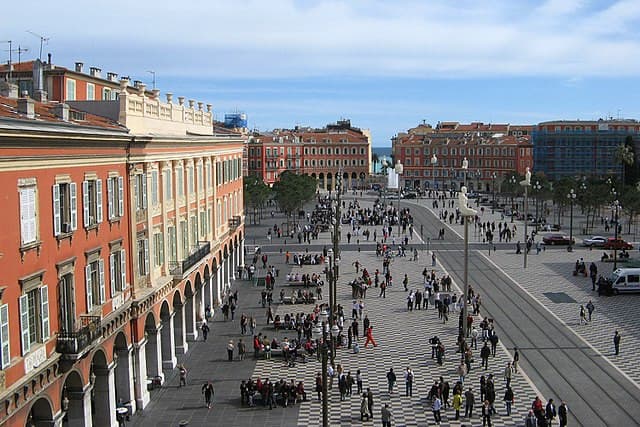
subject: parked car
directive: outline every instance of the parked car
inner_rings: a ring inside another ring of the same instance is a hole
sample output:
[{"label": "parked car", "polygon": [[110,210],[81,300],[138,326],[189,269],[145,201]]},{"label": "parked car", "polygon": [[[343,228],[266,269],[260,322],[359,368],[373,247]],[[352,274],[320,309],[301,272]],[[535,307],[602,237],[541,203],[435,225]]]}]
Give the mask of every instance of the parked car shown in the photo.
[{"label": "parked car", "polygon": [[609,249],[622,250],[622,249],[629,250],[634,248],[632,247],[634,246],[620,238],[608,238],[606,242],[602,245],[603,249]]},{"label": "parked car", "polygon": [[414,199],[417,197],[417,193],[413,192],[409,191],[411,192],[407,192],[403,193],[402,198],[407,199]]},{"label": "parked car", "polygon": [[564,234],[550,234],[543,237],[543,243],[546,245],[571,245],[575,244],[575,239],[572,239],[568,236]]},{"label": "parked car", "polygon": [[603,247],[608,238],[607,237],[599,236],[593,236],[591,237],[583,240],[583,245],[587,247]]}]

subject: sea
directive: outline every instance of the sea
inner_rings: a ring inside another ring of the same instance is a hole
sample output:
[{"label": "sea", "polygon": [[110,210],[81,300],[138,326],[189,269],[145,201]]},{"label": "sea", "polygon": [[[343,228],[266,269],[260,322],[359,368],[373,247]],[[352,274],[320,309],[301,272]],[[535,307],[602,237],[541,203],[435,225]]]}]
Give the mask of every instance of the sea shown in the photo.
[{"label": "sea", "polygon": [[390,161],[392,149],[391,147],[374,147],[376,146],[372,147],[372,151],[377,154],[380,161],[374,165],[374,173],[380,173],[382,169],[382,163],[381,163],[383,158],[386,157],[387,160]]}]

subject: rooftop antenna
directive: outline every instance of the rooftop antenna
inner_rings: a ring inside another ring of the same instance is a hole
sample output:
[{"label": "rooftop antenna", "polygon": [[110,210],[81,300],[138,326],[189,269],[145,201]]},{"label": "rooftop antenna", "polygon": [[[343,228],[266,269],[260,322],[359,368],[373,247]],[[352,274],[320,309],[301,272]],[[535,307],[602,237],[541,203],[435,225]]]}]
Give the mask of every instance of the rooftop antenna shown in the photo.
[{"label": "rooftop antenna", "polygon": [[10,44],[9,45],[9,60],[8,64],[9,74],[9,80],[13,79],[12,78],[12,40],[7,40],[3,42]]},{"label": "rooftop antenna", "polygon": [[42,56],[43,44],[48,44],[50,38],[41,35],[29,30],[26,30],[26,32],[27,32],[39,38],[40,38],[40,42],[39,59],[42,60]]},{"label": "rooftop antenna", "polygon": [[146,71],[152,75],[152,85],[154,91],[156,88],[156,75],[155,71],[151,70],[148,70]]}]

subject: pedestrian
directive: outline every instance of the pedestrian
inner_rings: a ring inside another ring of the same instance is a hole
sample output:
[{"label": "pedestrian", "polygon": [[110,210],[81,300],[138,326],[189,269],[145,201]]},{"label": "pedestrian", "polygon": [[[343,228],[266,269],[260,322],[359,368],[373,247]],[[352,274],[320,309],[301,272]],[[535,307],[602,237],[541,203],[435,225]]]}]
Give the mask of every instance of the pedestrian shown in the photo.
[{"label": "pedestrian", "polygon": [[439,397],[439,396],[436,395],[433,400],[432,405],[432,413],[433,411],[434,420],[436,424],[440,424],[441,420],[441,413],[442,403]]},{"label": "pedestrian", "polygon": [[370,343],[375,347],[377,347],[377,344],[373,337],[372,332],[373,327],[371,326],[370,325],[368,329],[367,329],[365,345],[363,346],[366,348],[368,344],[369,343]]},{"label": "pedestrian", "polygon": [[619,355],[621,336],[620,334],[616,329],[613,340],[614,344],[615,351],[615,355]]},{"label": "pedestrian", "polygon": [[513,361],[512,365],[514,373],[518,373],[519,353],[517,348],[514,348],[514,352]]},{"label": "pedestrian", "polygon": [[507,416],[511,416],[511,408],[514,401],[514,394],[512,389],[509,385],[508,387],[507,385],[504,397],[505,404],[506,408],[506,412]]},{"label": "pedestrian", "polygon": [[485,342],[484,345],[481,350],[480,354],[482,362],[482,368],[483,366],[486,371],[488,368],[488,361],[490,354],[491,356],[491,351],[489,347],[488,346],[487,342]]},{"label": "pedestrian", "polygon": [[436,263],[437,261],[435,252],[433,252],[432,255],[432,267],[436,267]]},{"label": "pedestrian", "polygon": [[361,421],[364,421],[365,415],[367,418],[367,420],[369,420],[368,407],[367,402],[368,404],[367,397],[367,393],[363,393],[362,396],[361,403],[360,407]]},{"label": "pedestrian", "polygon": [[214,395],[214,389],[213,384],[209,381],[203,385],[202,390],[203,395],[204,393],[205,399],[205,404],[207,408],[211,408],[212,399]]},{"label": "pedestrian", "polygon": [[557,414],[553,399],[549,399],[545,409],[545,417],[547,421],[548,425],[551,425]]},{"label": "pedestrian", "polygon": [[538,420],[533,410],[534,409],[530,409],[525,419],[525,427],[537,427],[538,425]]},{"label": "pedestrian", "polygon": [[388,388],[389,395],[390,394],[392,394],[394,385],[397,379],[392,367],[389,371],[387,374]]},{"label": "pedestrian", "polygon": [[472,417],[473,409],[475,401],[475,396],[472,390],[472,387],[469,387],[467,391],[465,393],[465,418],[467,417],[471,418]]},{"label": "pedestrian", "polygon": [[467,373],[467,369],[465,363],[463,362],[461,362],[457,369],[457,373],[459,377],[459,381],[462,385],[464,383],[464,379]]},{"label": "pedestrian", "polygon": [[586,318],[586,314],[585,309],[583,305],[581,305],[580,308],[580,315],[579,313],[580,319],[580,325],[587,322]]},{"label": "pedestrian", "polygon": [[595,309],[595,307],[590,299],[586,306],[588,314],[588,321],[591,322],[592,318],[592,314]]},{"label": "pedestrian", "polygon": [[187,380],[186,382],[187,375],[187,371],[183,364],[178,365],[179,373],[179,388],[187,385]]},{"label": "pedestrian", "polygon": [[203,322],[201,326],[201,329],[203,337],[203,341],[205,342],[207,341],[207,337],[210,330],[206,320],[203,320]]},{"label": "pedestrian", "polygon": [[405,374],[405,386],[406,384],[405,396],[409,397],[412,396],[412,388],[413,384],[414,376],[413,372],[410,367],[407,367]]},{"label": "pedestrian", "polygon": [[482,409],[482,415],[483,427],[490,427],[492,426],[491,419],[492,411],[490,403],[488,400],[485,400]]},{"label": "pedestrian", "polygon": [[239,360],[244,360],[245,358],[246,348],[245,344],[242,340],[242,338],[240,338],[237,345],[238,351]]},{"label": "pedestrian", "polygon": [[229,340],[229,342],[227,346],[228,357],[228,361],[232,361],[233,359],[233,355],[235,347],[233,343],[233,340]]},{"label": "pedestrian", "polygon": [[363,381],[361,371],[359,368],[356,373],[356,377],[357,393],[360,394],[363,392]]},{"label": "pedestrian", "polygon": [[559,425],[559,427],[565,427],[567,426],[568,418],[568,408],[565,401],[561,401],[561,404],[558,409]]},{"label": "pedestrian", "polygon": [[384,407],[382,407],[381,411],[382,423],[382,427],[391,427],[392,415],[391,411],[389,408],[389,404],[385,403]]},{"label": "pedestrian", "polygon": [[402,282],[404,287],[404,290],[407,291],[408,291],[408,276],[409,275],[405,274]]},{"label": "pedestrian", "polygon": [[460,415],[460,411],[462,404],[462,398],[460,393],[461,393],[460,389],[456,388],[454,392],[452,404],[452,406],[455,411],[455,420],[459,420]]},{"label": "pedestrian", "polygon": [[511,363],[507,363],[507,365],[504,372],[504,379],[506,382],[506,387],[509,388],[510,386],[512,375],[512,370]]},{"label": "pedestrian", "polygon": [[321,401],[322,385],[322,380],[321,373],[317,373],[316,379],[315,382],[315,390],[317,394],[318,400],[319,401]]},{"label": "pedestrian", "polygon": [[373,394],[370,388],[367,388],[367,393],[366,391],[367,399],[367,403],[369,415],[370,420],[371,419],[373,419],[373,403],[374,405],[373,398]]}]

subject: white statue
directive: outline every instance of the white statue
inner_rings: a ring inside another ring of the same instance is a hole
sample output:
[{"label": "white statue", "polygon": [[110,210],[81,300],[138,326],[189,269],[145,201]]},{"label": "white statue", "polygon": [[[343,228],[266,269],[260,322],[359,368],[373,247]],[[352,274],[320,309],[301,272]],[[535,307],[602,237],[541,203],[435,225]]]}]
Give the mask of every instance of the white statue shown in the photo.
[{"label": "white statue", "polygon": [[471,209],[473,208],[468,207],[468,198],[466,194],[467,190],[466,186],[462,186],[459,193],[458,192],[459,209],[462,216],[468,217],[477,215],[477,210]]},{"label": "white statue", "polygon": [[468,169],[468,165],[469,163],[466,157],[465,156],[462,162],[462,168],[463,170],[467,170]]},{"label": "white statue", "polygon": [[524,180],[520,182],[520,185],[525,186],[530,186],[531,176],[530,168],[528,166],[526,169],[525,178]]}]

